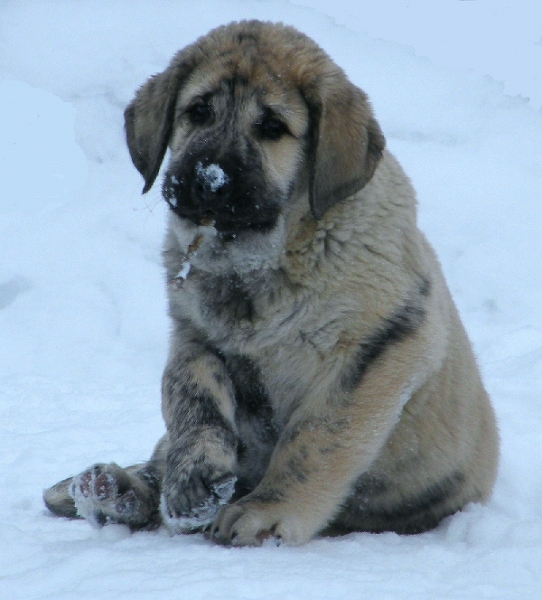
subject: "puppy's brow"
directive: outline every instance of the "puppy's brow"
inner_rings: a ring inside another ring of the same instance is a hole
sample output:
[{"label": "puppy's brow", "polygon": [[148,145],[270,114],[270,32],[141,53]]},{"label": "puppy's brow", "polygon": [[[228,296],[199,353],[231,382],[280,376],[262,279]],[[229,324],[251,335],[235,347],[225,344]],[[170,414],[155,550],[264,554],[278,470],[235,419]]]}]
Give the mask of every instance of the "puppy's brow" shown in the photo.
[{"label": "puppy's brow", "polygon": [[216,95],[216,91],[207,91],[193,95],[189,98],[182,102],[182,107],[188,108],[199,103],[209,103],[214,99],[212,98]]}]

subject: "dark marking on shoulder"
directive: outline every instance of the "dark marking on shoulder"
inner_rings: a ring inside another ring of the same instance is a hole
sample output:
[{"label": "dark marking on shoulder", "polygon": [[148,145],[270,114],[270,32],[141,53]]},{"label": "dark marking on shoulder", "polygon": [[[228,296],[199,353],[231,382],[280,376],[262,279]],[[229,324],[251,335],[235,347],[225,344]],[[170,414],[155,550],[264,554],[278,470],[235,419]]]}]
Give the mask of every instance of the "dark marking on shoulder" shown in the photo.
[{"label": "dark marking on shoulder", "polygon": [[370,365],[378,359],[389,346],[403,340],[416,331],[425,320],[426,312],[423,299],[430,295],[430,282],[424,278],[413,298],[408,300],[390,317],[384,320],[383,324],[366,340],[360,343],[357,350],[352,359],[350,364],[342,375],[341,386],[345,391],[350,392],[357,388]]}]

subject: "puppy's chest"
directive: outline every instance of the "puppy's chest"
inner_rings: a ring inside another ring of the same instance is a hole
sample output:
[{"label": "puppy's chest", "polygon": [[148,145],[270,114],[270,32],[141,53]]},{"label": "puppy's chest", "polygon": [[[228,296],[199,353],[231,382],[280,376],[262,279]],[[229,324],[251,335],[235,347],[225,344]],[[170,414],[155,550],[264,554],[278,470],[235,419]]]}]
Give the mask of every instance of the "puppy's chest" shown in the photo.
[{"label": "puppy's chest", "polygon": [[222,351],[245,354],[257,359],[266,354],[281,357],[288,353],[297,352],[323,355],[336,344],[341,334],[340,327],[335,318],[329,318],[333,313],[330,300],[327,307],[326,299],[308,290],[294,289],[286,283],[281,273],[271,272],[264,276],[243,278],[235,273],[211,276],[195,273],[186,282],[181,294],[179,307],[185,318],[189,318],[198,329],[204,331],[209,341]]}]

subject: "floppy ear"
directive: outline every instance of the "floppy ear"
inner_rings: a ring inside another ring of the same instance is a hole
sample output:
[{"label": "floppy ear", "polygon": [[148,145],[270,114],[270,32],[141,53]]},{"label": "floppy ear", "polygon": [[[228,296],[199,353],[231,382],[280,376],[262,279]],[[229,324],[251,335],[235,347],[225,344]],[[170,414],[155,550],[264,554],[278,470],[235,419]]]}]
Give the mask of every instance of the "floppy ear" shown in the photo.
[{"label": "floppy ear", "polygon": [[346,81],[338,86],[329,86],[328,93],[324,99],[316,86],[311,93],[306,93],[305,99],[309,108],[309,199],[312,212],[315,219],[320,219],[330,207],[363,188],[371,178],[380,159],[385,146],[385,138],[373,114],[366,96],[360,89]]},{"label": "floppy ear", "polygon": [[126,138],[132,161],[145,180],[144,194],[151,188],[157,176],[169,142],[172,130],[178,93],[182,83],[190,73],[193,67],[188,60],[182,61],[179,54],[165,71],[154,76],[139,89],[133,101],[129,104],[124,113]]}]

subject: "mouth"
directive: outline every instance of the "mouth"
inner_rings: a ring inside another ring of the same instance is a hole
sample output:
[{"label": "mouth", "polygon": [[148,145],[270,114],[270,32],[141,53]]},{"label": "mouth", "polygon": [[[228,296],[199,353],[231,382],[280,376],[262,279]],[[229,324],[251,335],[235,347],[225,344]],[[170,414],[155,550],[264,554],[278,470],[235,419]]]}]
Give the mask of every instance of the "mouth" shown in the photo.
[{"label": "mouth", "polygon": [[245,217],[232,219],[230,215],[216,214],[212,211],[205,211],[204,213],[187,211],[177,206],[173,206],[169,203],[170,208],[182,219],[187,220],[197,226],[206,227],[211,226],[215,228],[219,237],[224,241],[229,241],[244,233],[260,233],[264,234],[270,231],[275,227],[278,217],[278,210],[267,211],[266,218],[261,218],[265,215],[258,215],[258,218],[251,218],[251,215],[245,215]]}]

